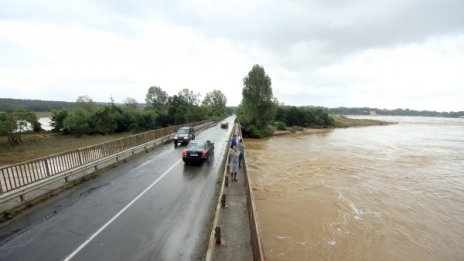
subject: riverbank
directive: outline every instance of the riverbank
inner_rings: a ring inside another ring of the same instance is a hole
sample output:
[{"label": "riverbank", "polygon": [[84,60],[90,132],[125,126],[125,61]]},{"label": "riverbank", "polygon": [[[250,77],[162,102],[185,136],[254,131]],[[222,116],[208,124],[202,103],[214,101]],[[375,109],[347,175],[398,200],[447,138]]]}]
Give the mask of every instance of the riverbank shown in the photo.
[{"label": "riverbank", "polygon": [[379,120],[365,119],[358,119],[352,118],[342,115],[329,115],[335,120],[335,125],[333,126],[337,128],[356,127],[378,126],[394,124],[396,123]]},{"label": "riverbank", "polygon": [[350,118],[346,116],[342,115],[330,115],[335,121],[334,126],[329,128],[314,128],[292,127],[288,127],[287,130],[278,130],[274,131],[273,136],[287,135],[293,133],[319,133],[334,129],[335,128],[363,127],[374,126],[381,126],[385,125],[396,124],[394,122],[390,122],[378,120],[366,119],[360,119]]}]

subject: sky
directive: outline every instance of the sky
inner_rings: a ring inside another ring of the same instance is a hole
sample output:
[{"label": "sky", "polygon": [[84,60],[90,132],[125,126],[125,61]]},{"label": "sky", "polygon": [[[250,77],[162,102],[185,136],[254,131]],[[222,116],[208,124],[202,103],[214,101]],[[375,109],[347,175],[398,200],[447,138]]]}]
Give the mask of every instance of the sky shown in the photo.
[{"label": "sky", "polygon": [[118,103],[129,97],[143,103],[149,86],[159,86],[171,96],[186,88],[204,97],[206,93],[218,89],[226,95],[229,107],[239,105],[242,97],[243,80],[255,64],[262,65],[272,81],[273,94],[281,104],[300,106],[397,108],[423,110],[450,111],[464,111],[464,0],[315,0],[311,1],[293,0],[280,1],[208,0],[165,1],[145,0],[132,1],[94,0],[0,0],[0,98],[7,98],[75,101],[79,96],[86,95],[98,102],[109,102],[111,97]]}]

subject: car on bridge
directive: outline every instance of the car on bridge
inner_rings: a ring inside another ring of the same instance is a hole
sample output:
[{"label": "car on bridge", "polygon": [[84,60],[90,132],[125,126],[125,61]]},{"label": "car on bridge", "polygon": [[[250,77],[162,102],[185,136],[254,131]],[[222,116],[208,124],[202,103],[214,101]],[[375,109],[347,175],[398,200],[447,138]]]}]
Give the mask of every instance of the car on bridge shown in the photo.
[{"label": "car on bridge", "polygon": [[229,123],[226,121],[222,121],[220,127],[221,125],[221,128],[227,129],[229,127]]},{"label": "car on bridge", "polygon": [[189,143],[190,141],[195,139],[195,132],[193,128],[191,127],[181,127],[176,133],[174,137],[174,147],[177,147],[179,143],[180,144],[184,145]]},{"label": "car on bridge", "polygon": [[187,148],[182,151],[182,158],[186,165],[188,165],[191,163],[201,163],[206,161],[206,162],[210,163],[213,158],[214,152],[214,143],[213,143],[209,140],[194,140],[196,141],[192,141],[188,144]]}]

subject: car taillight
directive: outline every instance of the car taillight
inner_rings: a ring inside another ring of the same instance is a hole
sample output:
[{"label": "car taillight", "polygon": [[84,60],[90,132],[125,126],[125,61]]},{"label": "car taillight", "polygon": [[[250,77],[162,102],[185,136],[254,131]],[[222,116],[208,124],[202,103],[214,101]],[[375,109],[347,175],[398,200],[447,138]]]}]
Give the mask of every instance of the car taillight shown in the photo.
[{"label": "car taillight", "polygon": [[182,156],[187,156],[187,154],[186,150],[183,150],[182,152]]},{"label": "car taillight", "polygon": [[207,153],[204,149],[202,152],[202,156],[207,156]]}]

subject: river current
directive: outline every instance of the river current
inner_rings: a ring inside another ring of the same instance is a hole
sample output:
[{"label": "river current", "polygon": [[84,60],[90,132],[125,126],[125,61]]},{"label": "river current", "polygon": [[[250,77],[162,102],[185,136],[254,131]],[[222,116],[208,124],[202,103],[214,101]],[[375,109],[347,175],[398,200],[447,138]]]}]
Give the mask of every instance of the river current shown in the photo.
[{"label": "river current", "polygon": [[464,260],[464,119],[413,117],[367,117],[397,123],[392,125],[336,129],[319,132],[290,134],[261,140],[247,139],[245,143],[247,163],[252,179],[267,260]]}]

